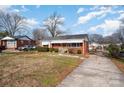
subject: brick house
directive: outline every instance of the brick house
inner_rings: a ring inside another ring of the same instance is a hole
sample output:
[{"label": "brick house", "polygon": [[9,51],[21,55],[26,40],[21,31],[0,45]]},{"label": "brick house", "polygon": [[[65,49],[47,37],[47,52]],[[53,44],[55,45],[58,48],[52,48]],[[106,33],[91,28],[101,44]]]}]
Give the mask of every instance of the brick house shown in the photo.
[{"label": "brick house", "polygon": [[65,49],[65,48],[69,50],[72,50],[70,49],[77,51],[75,50],[80,50],[83,55],[87,55],[89,50],[88,51],[89,47],[88,40],[89,42],[88,35],[86,34],[79,34],[77,35],[70,35],[60,36],[52,38],[46,39],[47,40],[42,40],[41,44],[42,46],[42,47],[57,48],[61,48]]},{"label": "brick house", "polygon": [[1,45],[2,47],[1,42],[2,37],[0,37],[0,49],[2,49]]},{"label": "brick house", "polygon": [[3,38],[0,39],[0,46],[5,49],[19,49],[17,48],[22,47],[26,45],[35,45],[35,41],[30,38],[29,37],[25,35],[26,36],[19,36],[11,37],[7,36]]}]

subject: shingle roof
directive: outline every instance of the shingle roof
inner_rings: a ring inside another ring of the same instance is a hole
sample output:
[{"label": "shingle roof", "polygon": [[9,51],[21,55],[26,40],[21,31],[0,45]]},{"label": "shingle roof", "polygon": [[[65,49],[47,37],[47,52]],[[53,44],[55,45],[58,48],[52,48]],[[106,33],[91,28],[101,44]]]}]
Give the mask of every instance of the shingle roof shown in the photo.
[{"label": "shingle roof", "polygon": [[25,35],[22,36],[20,35],[12,37],[7,36],[5,37],[0,37],[0,40],[4,38],[8,38],[6,39],[11,38],[23,40],[32,40],[32,39]]},{"label": "shingle roof", "polygon": [[22,36],[20,35],[13,37],[16,39],[22,39],[23,40],[28,39],[32,40],[32,39],[25,35]]},{"label": "shingle roof", "polygon": [[51,40],[57,40],[70,39],[79,39],[88,38],[88,35],[86,34],[78,34],[76,35],[67,35],[54,37],[48,38]]}]

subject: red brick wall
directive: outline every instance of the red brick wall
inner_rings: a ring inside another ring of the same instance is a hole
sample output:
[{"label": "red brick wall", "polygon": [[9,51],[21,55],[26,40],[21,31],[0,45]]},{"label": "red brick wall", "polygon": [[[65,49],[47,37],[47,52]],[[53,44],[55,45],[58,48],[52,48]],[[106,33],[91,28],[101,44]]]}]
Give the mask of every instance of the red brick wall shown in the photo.
[{"label": "red brick wall", "polygon": [[89,46],[88,41],[84,41],[82,48],[83,54],[84,56],[88,54],[89,50]]},{"label": "red brick wall", "polygon": [[[17,40],[17,48],[20,47],[24,46],[25,45],[36,45],[36,42],[33,40]],[[0,39],[0,47],[6,47],[6,41],[1,41]]]},{"label": "red brick wall", "polygon": [[4,50],[6,47],[6,41],[0,40],[0,47]]},{"label": "red brick wall", "polygon": [[74,51],[81,50],[83,55],[84,56],[88,54],[89,50],[88,51],[89,47],[88,41],[84,41],[80,47],[70,47],[63,44],[64,45],[59,44],[55,44],[53,45],[52,43],[52,48],[58,48],[63,47],[64,49],[64,47],[69,49],[73,49]]},{"label": "red brick wall", "polygon": [[6,41],[5,40],[3,41],[2,39],[1,44],[1,46],[6,46]]},{"label": "red brick wall", "polygon": [[17,40],[17,48],[20,47],[27,45],[36,45],[35,42],[36,41],[30,40]]},{"label": "red brick wall", "polygon": [[1,39],[0,41],[0,48],[1,46]]}]

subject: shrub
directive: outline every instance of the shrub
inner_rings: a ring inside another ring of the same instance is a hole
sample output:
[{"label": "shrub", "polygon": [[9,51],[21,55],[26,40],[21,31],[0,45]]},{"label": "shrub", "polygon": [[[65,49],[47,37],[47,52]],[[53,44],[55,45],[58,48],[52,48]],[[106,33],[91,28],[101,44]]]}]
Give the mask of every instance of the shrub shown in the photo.
[{"label": "shrub", "polygon": [[121,50],[124,50],[124,42],[121,46]]},{"label": "shrub", "polygon": [[56,48],[49,48],[49,52],[58,52],[58,49]]},{"label": "shrub", "polygon": [[48,52],[49,50],[49,48],[45,47],[38,47],[36,48],[38,52]]},{"label": "shrub", "polygon": [[81,50],[77,50],[77,54],[81,54],[83,52]]},{"label": "shrub", "polygon": [[36,51],[38,49],[34,48],[24,48],[23,51]]},{"label": "shrub", "polygon": [[36,51],[36,48],[31,48],[30,51]]},{"label": "shrub", "polygon": [[24,48],[23,51],[28,51],[28,49],[26,48]]},{"label": "shrub", "polygon": [[119,47],[118,46],[114,44],[110,44],[107,49],[110,55],[110,56],[114,57],[118,57],[119,53]]},{"label": "shrub", "polygon": [[49,52],[53,52],[54,50],[54,48],[49,48]]},{"label": "shrub", "polygon": [[54,52],[57,52],[60,51],[56,48],[54,48]]}]

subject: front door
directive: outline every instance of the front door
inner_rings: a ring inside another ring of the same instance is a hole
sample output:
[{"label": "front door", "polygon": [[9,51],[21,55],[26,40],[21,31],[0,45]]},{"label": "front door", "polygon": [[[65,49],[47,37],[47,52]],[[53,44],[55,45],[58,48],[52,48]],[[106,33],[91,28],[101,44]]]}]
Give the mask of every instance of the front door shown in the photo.
[{"label": "front door", "polygon": [[7,48],[12,48],[10,49],[16,48],[17,44],[16,46],[16,41],[14,40],[11,40],[7,41],[6,49]]}]

